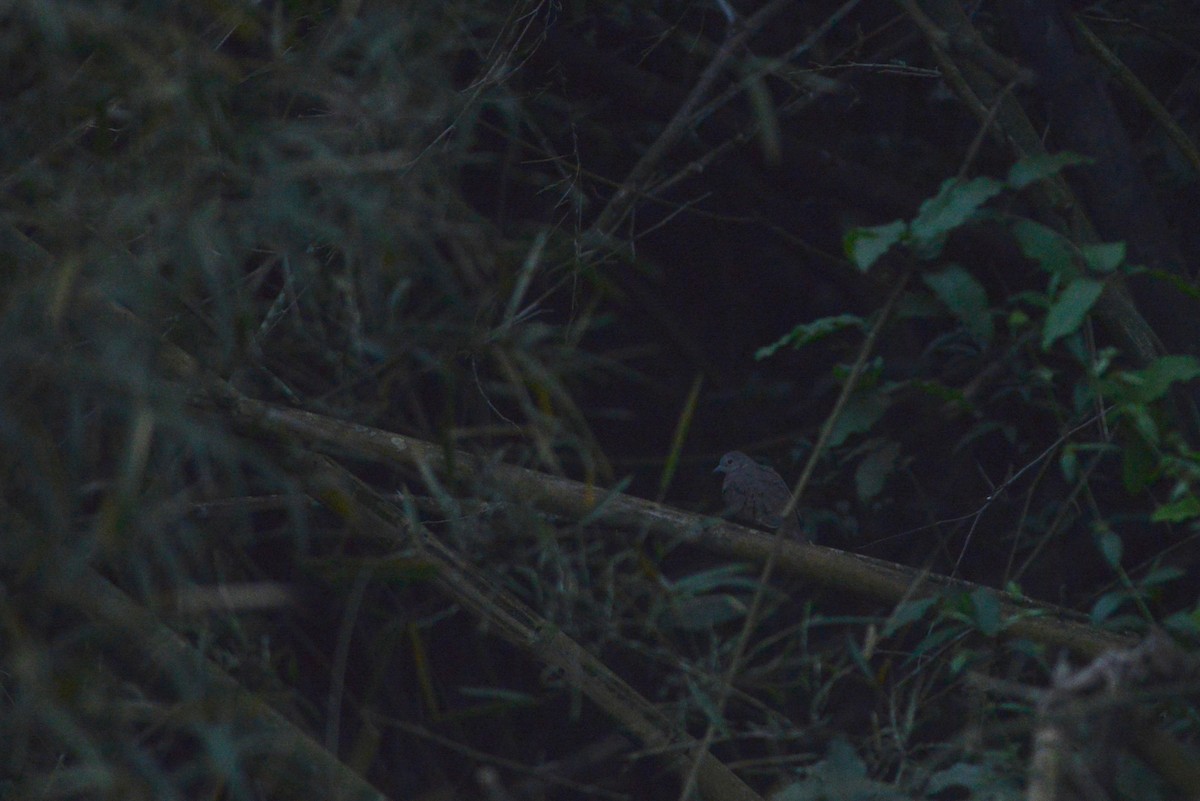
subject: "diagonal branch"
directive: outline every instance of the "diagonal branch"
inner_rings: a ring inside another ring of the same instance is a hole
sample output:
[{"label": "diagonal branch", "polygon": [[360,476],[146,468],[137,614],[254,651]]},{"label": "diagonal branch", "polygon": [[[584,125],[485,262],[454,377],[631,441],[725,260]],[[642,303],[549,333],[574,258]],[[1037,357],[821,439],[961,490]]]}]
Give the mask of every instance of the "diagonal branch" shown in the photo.
[{"label": "diagonal branch", "polygon": [[[511,465],[486,462],[470,454],[448,450],[441,445],[358,424],[351,424],[311,412],[282,408],[249,398],[201,368],[178,347],[164,343],[163,360],[168,371],[198,387],[196,402],[221,407],[241,430],[294,445],[302,443],[324,452],[466,479],[486,479],[531,506],[569,519],[603,519],[608,525],[668,536],[686,535],[698,546],[737,559],[764,562],[777,546],[777,538],[740,526],[627,495],[604,491],[596,486]],[[873,558],[814,545],[785,542],[779,545],[779,570],[843,592],[894,603],[944,592],[972,592],[982,586],[933,574]],[[1004,595],[1000,601],[1001,612],[1008,620],[1007,633],[1088,656],[1128,644],[1128,639],[1090,627],[1085,616],[1063,608]]]}]

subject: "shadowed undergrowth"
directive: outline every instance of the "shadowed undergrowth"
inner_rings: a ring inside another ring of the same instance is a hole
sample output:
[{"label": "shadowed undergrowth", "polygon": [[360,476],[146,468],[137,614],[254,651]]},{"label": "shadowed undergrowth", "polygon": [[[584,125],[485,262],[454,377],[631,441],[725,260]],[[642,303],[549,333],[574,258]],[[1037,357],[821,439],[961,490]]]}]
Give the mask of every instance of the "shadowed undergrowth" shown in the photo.
[{"label": "shadowed undergrowth", "polygon": [[[1194,238],[1174,217],[1196,185],[1183,127],[1136,142],[1175,250],[1139,248],[1143,227],[1114,225],[1079,177],[1119,160],[1120,152],[1074,154],[1079,142],[1023,140],[1020,123],[1059,135],[1026,68],[1021,29],[997,10],[977,23],[985,38],[948,45],[928,28],[952,24],[943,3],[764,5],[728,24],[719,4],[217,2],[202,4],[16,2],[1,13],[0,240],[0,688],[2,798],[394,797],[676,797],[693,781],[706,796],[1016,798],[1054,710],[1078,708],[1070,687],[1038,707],[1062,643],[1090,656],[1156,623],[1185,638],[1194,632],[1195,409],[1196,347],[1169,321],[1191,315]],[[790,484],[812,459],[798,511],[822,544],[884,561],[771,543],[703,516],[720,514],[716,456],[737,447],[771,459]],[[1195,110],[1181,74],[1195,54],[1163,37],[1174,9],[1155,3],[1141,28],[1073,17],[1126,44],[1151,94],[1173,94],[1183,121]],[[1081,761],[1119,765],[1099,783],[1165,798],[1188,781],[1117,746]],[[1171,729],[1185,755],[1193,738],[1189,663],[1154,640],[1133,658],[1171,662]],[[695,517],[618,497],[623,492],[701,514]]]}]

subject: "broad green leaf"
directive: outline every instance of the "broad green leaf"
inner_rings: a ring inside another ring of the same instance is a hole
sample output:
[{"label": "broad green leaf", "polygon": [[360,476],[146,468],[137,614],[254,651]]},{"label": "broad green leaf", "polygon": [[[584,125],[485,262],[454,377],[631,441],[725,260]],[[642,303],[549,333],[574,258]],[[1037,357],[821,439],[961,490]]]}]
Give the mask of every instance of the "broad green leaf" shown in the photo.
[{"label": "broad green leaf", "polygon": [[1149,403],[1160,398],[1167,393],[1173,383],[1190,381],[1200,376],[1200,360],[1188,355],[1168,355],[1159,358],[1140,371],[1126,371],[1114,376],[1112,380],[1104,383],[1109,393],[1125,401],[1135,403]]},{"label": "broad green leaf", "polygon": [[900,450],[900,444],[891,440],[872,450],[860,463],[855,470],[856,493],[860,501],[869,501],[878,495],[883,489],[888,479],[895,470]]},{"label": "broad green leaf", "polygon": [[1054,154],[1041,153],[1026,157],[1015,163],[1010,169],[1007,182],[1012,189],[1020,189],[1030,184],[1055,174],[1065,167],[1077,164],[1093,162],[1090,157],[1067,151]]},{"label": "broad green leaf", "polygon": [[1194,496],[1188,496],[1158,507],[1151,516],[1151,522],[1179,523],[1200,516],[1200,501]]},{"label": "broad green leaf", "polygon": [[967,181],[951,178],[944,182],[936,195],[926,200],[921,206],[917,216],[909,226],[918,255],[924,258],[936,256],[946,235],[972,217],[986,201],[998,194],[1005,188],[1003,183],[987,177],[980,177]]},{"label": "broad green leaf", "polygon": [[990,344],[994,333],[994,326],[985,289],[966,269],[959,265],[953,264],[942,271],[923,274],[923,281],[963,324],[978,341],[985,345]]},{"label": "broad green leaf", "polygon": [[986,636],[993,637],[1000,633],[1001,627],[1000,607],[995,592],[989,588],[980,588],[972,593],[971,597],[973,608],[973,621],[977,629]]},{"label": "broad green leaf", "polygon": [[1183,577],[1187,574],[1180,568],[1172,566],[1166,566],[1153,569],[1139,579],[1138,585],[1142,590],[1171,582]]},{"label": "broad green leaf", "polygon": [[1013,232],[1024,255],[1036,261],[1045,271],[1060,278],[1071,277],[1079,273],[1075,263],[1075,249],[1069,241],[1051,228],[1029,220],[1018,220],[1013,226]]},{"label": "broad green leaf", "polygon": [[873,393],[866,395],[857,395],[850,398],[836,421],[830,436],[829,447],[836,447],[843,443],[851,434],[867,432],[881,418],[890,405],[888,398],[877,393]]},{"label": "broad green leaf", "polygon": [[1129,599],[1128,594],[1124,591],[1108,593],[1100,597],[1094,605],[1090,616],[1093,624],[1098,624],[1102,623],[1106,620]]},{"label": "broad green leaf", "polygon": [[1126,245],[1122,242],[1084,245],[1080,247],[1080,251],[1085,261],[1090,268],[1098,272],[1111,272],[1115,270],[1124,262],[1126,254]]},{"label": "broad green leaf", "polygon": [[1097,534],[1096,540],[1097,546],[1106,562],[1114,568],[1120,565],[1123,553],[1123,543],[1120,537],[1113,531],[1106,527]]},{"label": "broad green leaf", "polygon": [[810,323],[802,324],[797,326],[774,343],[758,349],[755,354],[755,359],[760,360],[770,357],[781,348],[790,345],[797,349],[839,331],[852,327],[863,328],[863,318],[853,315],[837,315],[818,319]]},{"label": "broad green leaf", "polygon": [[1058,339],[1078,330],[1088,312],[1102,293],[1104,286],[1102,282],[1083,278],[1079,278],[1070,282],[1052,305],[1047,315],[1043,330],[1042,348],[1047,349]]},{"label": "broad green leaf", "polygon": [[866,228],[852,228],[846,234],[844,240],[844,249],[846,254],[861,271],[865,272],[895,244],[903,239],[909,229],[905,222],[898,220],[884,225]]}]

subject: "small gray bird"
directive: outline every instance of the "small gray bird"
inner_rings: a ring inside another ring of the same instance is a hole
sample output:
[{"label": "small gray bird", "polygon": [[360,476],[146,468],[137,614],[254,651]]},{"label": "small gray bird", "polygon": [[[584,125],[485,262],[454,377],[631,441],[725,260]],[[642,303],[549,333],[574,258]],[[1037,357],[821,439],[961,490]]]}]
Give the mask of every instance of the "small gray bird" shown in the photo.
[{"label": "small gray bird", "polygon": [[757,463],[747,455],[739,451],[725,453],[713,473],[725,473],[722,489],[722,495],[729,514],[736,518],[774,529],[783,529],[782,534],[802,540],[807,540],[797,514],[794,510],[785,521],[781,515],[790,500],[791,490],[779,474],[769,467]]}]

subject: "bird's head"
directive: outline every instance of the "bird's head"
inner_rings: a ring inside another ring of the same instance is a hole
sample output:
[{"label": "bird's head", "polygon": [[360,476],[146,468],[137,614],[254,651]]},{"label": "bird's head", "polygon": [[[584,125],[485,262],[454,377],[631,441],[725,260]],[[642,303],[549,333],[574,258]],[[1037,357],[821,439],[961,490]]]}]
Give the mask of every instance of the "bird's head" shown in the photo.
[{"label": "bird's head", "polygon": [[732,473],[740,469],[746,465],[752,463],[751,459],[745,454],[739,451],[734,451],[726,453],[722,456],[717,467],[712,471],[715,473]]}]

